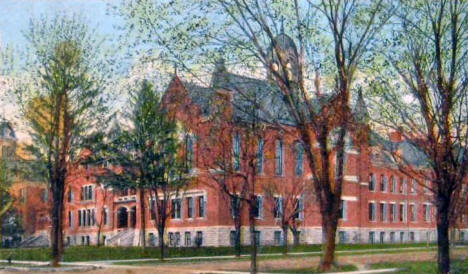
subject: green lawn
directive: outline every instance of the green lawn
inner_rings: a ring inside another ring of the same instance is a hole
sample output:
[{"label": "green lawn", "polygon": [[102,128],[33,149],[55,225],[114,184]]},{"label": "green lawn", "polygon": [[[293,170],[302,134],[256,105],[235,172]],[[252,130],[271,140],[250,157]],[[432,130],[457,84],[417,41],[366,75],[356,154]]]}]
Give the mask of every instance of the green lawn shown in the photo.
[{"label": "green lawn", "polygon": [[[321,271],[308,268],[301,268],[299,269],[288,269],[268,270],[264,270],[260,269],[260,271],[266,271],[269,273],[324,273]],[[343,266],[333,268],[329,271],[325,271],[328,273],[329,272],[338,272],[355,271],[359,269],[356,266],[352,265],[341,265]]]},{"label": "green lawn", "polygon": [[[401,268],[402,270],[397,272],[402,274],[406,273],[410,274],[411,273],[438,274],[437,267],[437,262],[432,262],[426,261],[424,262],[409,262],[387,263],[380,263],[371,265],[371,269],[394,268]],[[451,272],[453,274],[457,274],[468,273],[468,260],[460,261],[462,260],[452,261]]]},{"label": "green lawn", "polygon": [[[150,258],[159,258],[159,248],[148,248],[144,250],[138,247],[106,247],[84,246],[75,246],[66,248],[64,256],[64,261],[83,261],[133,259]],[[234,251],[232,247],[204,247],[200,248],[168,248],[168,257],[186,257],[209,256],[234,255]],[[30,249],[0,249],[0,259],[7,259],[10,255],[13,260],[23,260],[46,261],[50,259],[50,248],[34,248]],[[341,251],[345,250],[356,251],[367,249],[399,248],[412,247],[426,247],[425,243],[418,243],[416,244],[378,244],[372,245],[368,244],[342,245],[337,245],[337,250]],[[290,252],[306,252],[321,251],[321,245],[302,245],[297,247],[291,247]],[[281,253],[281,247],[275,246],[260,247],[258,252],[264,254]],[[249,254],[249,247],[242,247],[243,254]]]}]

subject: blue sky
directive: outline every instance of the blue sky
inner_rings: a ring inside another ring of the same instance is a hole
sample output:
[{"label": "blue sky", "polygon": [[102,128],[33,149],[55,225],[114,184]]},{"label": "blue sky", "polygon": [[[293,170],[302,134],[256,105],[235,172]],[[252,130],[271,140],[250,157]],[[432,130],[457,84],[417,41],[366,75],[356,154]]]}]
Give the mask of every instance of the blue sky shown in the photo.
[{"label": "blue sky", "polygon": [[96,26],[99,32],[104,35],[112,35],[114,31],[113,25],[121,23],[119,18],[111,15],[106,15],[107,5],[109,3],[119,4],[120,0],[0,0],[0,39],[2,44],[24,44],[25,40],[22,33],[28,26],[30,19],[39,17],[42,15],[52,15],[56,13],[61,13],[78,14],[84,16],[91,26]]}]

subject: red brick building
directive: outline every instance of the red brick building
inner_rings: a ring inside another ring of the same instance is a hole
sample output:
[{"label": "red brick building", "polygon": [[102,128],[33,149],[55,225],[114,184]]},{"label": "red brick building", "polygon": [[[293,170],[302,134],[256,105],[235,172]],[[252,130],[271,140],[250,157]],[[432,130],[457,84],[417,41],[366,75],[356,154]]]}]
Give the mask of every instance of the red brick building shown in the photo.
[{"label": "red brick building", "polygon": [[[414,166],[423,166],[423,156],[395,132],[388,139],[372,132],[368,124],[368,116],[365,102],[360,94],[354,106],[354,117],[361,123],[351,132],[346,153],[346,169],[344,181],[342,215],[338,230],[338,241],[346,243],[371,242],[382,243],[417,241],[436,241],[435,209],[431,202],[433,198],[423,185],[431,183],[410,178],[399,172],[392,160],[383,152],[382,147],[390,144],[397,147]],[[193,178],[188,189],[178,197],[174,197],[172,204],[175,208],[168,223],[166,240],[170,246],[193,246],[196,238],[201,238],[203,246],[220,246],[232,244],[234,225],[230,207],[230,202],[209,175],[210,171],[205,161],[213,156],[204,150],[212,124],[210,117],[213,105],[221,102],[220,98],[226,99],[223,103],[228,104],[225,120],[240,114],[235,107],[243,102],[239,92],[254,89],[257,94],[271,94],[271,85],[266,81],[228,73],[222,64],[217,65],[210,87],[201,87],[195,84],[184,82],[176,75],[167,90],[164,99],[184,130],[190,141],[191,174]],[[139,199],[146,199],[147,238],[150,245],[157,245],[157,230],[148,211],[151,206],[150,197],[140,197],[135,190],[125,190],[105,189],[95,181],[94,175],[101,168],[78,165],[73,168],[69,178],[65,211],[66,220],[64,231],[68,244],[96,244],[99,230],[101,238],[106,245],[140,245],[139,232],[141,228]],[[273,209],[267,202],[261,186],[269,182],[289,184],[310,180],[312,175],[303,155],[298,155],[297,146],[299,139],[283,105],[276,105],[280,100],[266,102],[276,107],[273,111],[289,133],[267,127],[263,146],[262,169],[258,177],[258,198],[257,226],[260,244],[264,245],[281,244],[282,233]],[[320,217],[317,202],[310,200],[300,202],[300,243],[320,243],[322,239]],[[456,238],[468,241],[468,227],[466,212],[463,212]],[[243,211],[243,224],[242,243],[249,244],[247,214]],[[232,137],[232,145],[236,146],[236,137]],[[263,99],[272,101],[265,95]],[[363,135],[367,138],[356,138]]]}]

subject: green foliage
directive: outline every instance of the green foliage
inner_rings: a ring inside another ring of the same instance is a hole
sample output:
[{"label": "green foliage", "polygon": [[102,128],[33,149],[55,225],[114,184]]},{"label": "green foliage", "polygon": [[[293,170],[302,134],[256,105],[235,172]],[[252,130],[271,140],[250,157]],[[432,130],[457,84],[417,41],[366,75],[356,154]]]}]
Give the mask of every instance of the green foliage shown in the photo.
[{"label": "green foliage", "polygon": [[185,184],[181,176],[184,170],[179,152],[181,144],[179,138],[179,130],[176,124],[167,113],[159,93],[149,81],[143,81],[139,86],[130,92],[130,100],[129,111],[123,113],[121,122],[127,126],[123,129],[116,120],[110,131],[97,137],[99,141],[91,142],[91,149],[95,152],[92,161],[97,162],[112,164],[99,179],[102,182],[120,188],[149,188],[165,186],[176,189]]},{"label": "green foliage", "polygon": [[103,41],[96,38],[94,32],[77,17],[56,16],[52,18],[43,18],[31,21],[29,30],[24,33],[29,43],[29,51],[33,57],[22,72],[25,76],[18,80],[15,86],[18,100],[23,115],[29,126],[32,143],[28,148],[36,158],[34,170],[42,177],[48,179],[53,176],[51,168],[58,166],[63,159],[72,163],[78,155],[83,145],[83,140],[102,122],[106,107],[106,99],[103,93],[106,86],[108,74],[107,61],[102,61],[106,56],[101,49]]}]

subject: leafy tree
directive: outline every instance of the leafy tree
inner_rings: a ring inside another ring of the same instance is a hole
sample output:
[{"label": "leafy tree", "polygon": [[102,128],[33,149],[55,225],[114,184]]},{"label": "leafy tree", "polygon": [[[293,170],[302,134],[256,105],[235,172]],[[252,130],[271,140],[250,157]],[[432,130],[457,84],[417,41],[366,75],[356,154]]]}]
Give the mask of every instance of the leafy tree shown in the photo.
[{"label": "leafy tree", "polygon": [[[191,76],[201,81],[208,82],[202,73],[197,73],[201,64],[206,64],[219,54],[221,48],[231,63],[256,74],[262,69],[266,71],[273,85],[281,91],[287,107],[286,111],[292,118],[300,134],[310,169],[314,175],[313,185],[320,206],[324,242],[322,266],[324,270],[330,269],[334,260],[335,243],[344,174],[346,137],[353,121],[349,105],[356,73],[366,61],[372,61],[372,56],[367,51],[373,47],[376,35],[392,15],[393,7],[388,1],[324,1],[264,1],[250,0],[176,1],[160,2],[146,0],[142,1],[125,1],[115,9],[126,21],[126,30],[140,42],[166,51],[165,58],[175,62]],[[335,155],[337,168],[333,168]]]},{"label": "leafy tree", "polygon": [[167,110],[159,93],[149,81],[143,81],[137,89],[131,89],[129,111],[123,114],[122,123],[129,124],[124,130],[117,124],[107,138],[102,138],[102,146],[94,150],[96,159],[106,160],[110,165],[98,179],[105,184],[110,184],[119,189],[134,188],[139,190],[139,199],[141,211],[142,229],[141,241],[145,247],[145,206],[146,197],[149,196],[151,201],[150,208],[159,237],[160,256],[163,260],[165,253],[164,237],[168,219],[174,209],[171,205],[172,200],[180,197],[189,182],[181,153],[181,142],[179,138],[179,130],[173,116]]},{"label": "leafy tree", "polygon": [[[400,133],[413,150],[411,154],[402,154],[399,143],[387,146],[387,150],[398,165],[401,171],[415,178],[423,178],[419,182],[425,190],[432,191],[436,208],[438,253],[438,268],[440,273],[450,273],[449,229],[461,215],[460,210],[466,202],[466,169],[468,158],[467,104],[468,98],[467,64],[468,48],[468,4],[464,1],[422,1],[400,1],[395,23],[389,31],[394,36],[383,42],[385,58],[371,87],[377,96],[375,101],[378,111],[373,115],[375,121]],[[426,181],[432,181],[432,185],[425,185]]]},{"label": "leafy tree", "polygon": [[77,158],[83,145],[83,141],[93,132],[104,114],[105,105],[104,88],[108,78],[108,62],[103,60],[102,41],[97,38],[94,32],[77,18],[57,16],[51,19],[45,18],[31,21],[29,30],[25,32],[33,58],[23,71],[25,77],[21,78],[15,86],[18,100],[24,116],[29,125],[32,144],[28,148],[35,158],[36,172],[49,182],[52,195],[52,207],[51,211],[52,227],[51,235],[52,249],[52,266],[58,266],[63,254],[63,245],[64,195],[70,166]]}]

